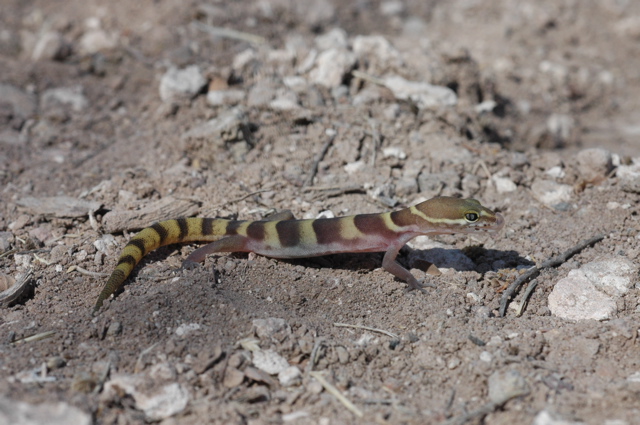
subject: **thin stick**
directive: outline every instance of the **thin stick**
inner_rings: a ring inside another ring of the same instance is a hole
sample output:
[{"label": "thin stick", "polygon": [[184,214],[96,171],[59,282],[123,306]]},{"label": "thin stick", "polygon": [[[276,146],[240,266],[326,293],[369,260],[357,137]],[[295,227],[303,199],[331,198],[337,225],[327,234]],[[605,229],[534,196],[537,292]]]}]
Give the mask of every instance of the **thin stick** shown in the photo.
[{"label": "thin stick", "polygon": [[463,425],[477,418],[483,418],[505,404],[511,399],[529,394],[529,389],[525,388],[521,388],[504,395],[502,399],[488,402],[476,409],[459,416],[450,419],[443,423],[443,425]]},{"label": "thin stick", "polygon": [[521,316],[524,310],[528,304],[528,301],[533,291],[536,287],[538,283],[537,279],[533,279],[529,284],[523,295],[523,298],[521,303],[518,309],[517,308],[516,316],[519,317]]},{"label": "thin stick", "polygon": [[255,44],[266,44],[267,40],[263,37],[253,34],[248,33],[226,28],[217,27],[209,25],[196,21],[193,22],[193,23],[197,29],[210,34],[214,36],[238,40],[244,41]]},{"label": "thin stick", "polygon": [[356,325],[340,323],[334,323],[333,325],[337,327],[346,327],[367,330],[373,332],[381,333],[395,339],[399,339],[401,338],[397,335],[391,332],[384,330],[376,328],[368,327],[369,326]]},{"label": "thin stick", "polygon": [[50,337],[57,333],[56,331],[47,331],[41,333],[13,341],[13,344],[17,344],[42,340]]},{"label": "thin stick", "polygon": [[371,128],[371,135],[373,143],[373,147],[371,155],[370,165],[374,167],[376,162],[378,149],[380,148],[381,142],[381,138],[379,133],[376,128],[375,121],[373,118],[369,117],[368,122]]},{"label": "thin stick", "polygon": [[67,268],[67,273],[70,273],[74,271],[78,271],[79,273],[94,277],[105,277],[110,275],[108,273],[94,272],[85,269],[81,267],[76,265],[71,265],[68,270]]},{"label": "thin stick", "polygon": [[386,86],[385,81],[382,79],[360,71],[355,70],[350,73],[355,77],[363,80],[368,81],[381,86]]},{"label": "thin stick", "polygon": [[329,148],[332,144],[335,139],[337,132],[336,131],[332,131],[319,154],[316,158],[312,166],[310,175],[304,185],[305,186],[309,186],[313,183],[313,179],[314,179],[317,173],[319,164],[324,158]]},{"label": "thin stick", "polygon": [[361,418],[363,417],[363,412],[359,409],[349,400],[334,386],[327,381],[324,377],[321,372],[310,372],[311,376],[320,382],[327,392],[331,394],[339,400],[344,406],[358,417]]},{"label": "thin stick", "polygon": [[1,254],[0,253],[0,258],[4,257],[5,256],[13,254],[20,255],[24,255],[28,254],[37,253],[49,252],[52,250],[50,249],[44,248],[40,248],[38,249],[34,249],[22,251],[18,251],[15,249],[9,250]]},{"label": "thin stick", "polygon": [[324,337],[323,339],[322,337],[317,339],[312,350],[309,361],[305,370],[306,374],[310,375],[312,372],[313,368],[317,362],[318,358],[318,354],[320,349],[325,342]]},{"label": "thin stick", "polygon": [[0,292],[0,306],[8,306],[20,299],[31,287],[33,282],[32,280],[33,276],[33,268],[29,268],[25,274],[7,290]]},{"label": "thin stick", "polygon": [[472,419],[484,417],[490,413],[496,410],[499,406],[497,403],[489,402],[474,410],[466,413],[460,416],[452,418],[443,423],[445,425],[463,425],[471,421]]},{"label": "thin stick", "polygon": [[504,317],[508,303],[513,297],[520,286],[530,279],[537,277],[541,271],[548,268],[557,267],[565,262],[571,257],[586,248],[604,239],[605,234],[600,234],[589,239],[582,241],[570,249],[559,255],[551,258],[542,263],[540,266],[535,266],[529,269],[508,287],[508,288],[503,294],[501,299],[499,313],[501,317]]}]

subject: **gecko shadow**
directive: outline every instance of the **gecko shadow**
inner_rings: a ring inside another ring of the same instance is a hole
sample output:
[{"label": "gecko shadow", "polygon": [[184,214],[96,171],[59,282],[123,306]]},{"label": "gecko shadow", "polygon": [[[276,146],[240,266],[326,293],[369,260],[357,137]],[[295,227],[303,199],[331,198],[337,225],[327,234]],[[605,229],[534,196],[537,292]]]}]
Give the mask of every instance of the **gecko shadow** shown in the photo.
[{"label": "gecko shadow", "polygon": [[[426,271],[432,263],[439,268],[450,268],[457,272],[474,271],[481,273],[503,269],[511,269],[521,265],[531,266],[535,264],[513,251],[504,251],[484,248],[480,246],[470,246],[462,249],[437,247],[423,250],[415,249],[404,246],[396,259],[405,268]],[[274,261],[315,269],[336,269],[356,272],[371,271],[382,267],[383,252],[371,253],[346,253],[332,254],[315,257],[292,259],[270,259]],[[137,265],[121,287],[113,296],[117,297],[123,291],[124,287],[134,282],[142,271],[151,264],[160,263],[181,250],[182,245],[176,244],[159,248],[145,256]],[[201,270],[211,274],[211,280],[216,284],[220,272],[215,265],[206,267],[201,263],[184,263],[186,257],[181,259],[183,266],[173,269],[175,273],[170,277],[183,276],[196,270]],[[217,256],[234,258],[248,260],[248,253],[235,252],[237,253],[221,253]],[[146,275],[144,280],[152,280],[153,276]]]}]

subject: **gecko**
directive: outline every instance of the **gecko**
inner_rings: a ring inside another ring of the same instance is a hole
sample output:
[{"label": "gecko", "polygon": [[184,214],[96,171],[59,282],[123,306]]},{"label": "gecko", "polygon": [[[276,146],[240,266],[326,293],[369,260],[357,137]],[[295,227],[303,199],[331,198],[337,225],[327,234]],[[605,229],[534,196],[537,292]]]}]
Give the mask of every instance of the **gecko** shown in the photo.
[{"label": "gecko", "polygon": [[121,252],[116,266],[100,293],[93,311],[98,311],[106,299],[120,289],[135,267],[146,254],[162,246],[176,243],[195,242],[212,242],[193,251],[184,261],[183,265],[203,262],[208,254],[230,252],[251,252],[272,258],[285,259],[303,258],[343,253],[385,252],[382,263],[384,269],[408,284],[409,289],[424,290],[424,286],[435,286],[421,283],[405,268],[395,260],[402,246],[416,236],[461,233],[496,233],[503,227],[505,221],[502,215],[484,207],[477,200],[448,197],[436,197],[405,209],[375,214],[363,214],[340,217],[296,220],[288,210],[262,220],[231,220],[219,218],[180,218],[158,222],[142,230],[130,239]]}]

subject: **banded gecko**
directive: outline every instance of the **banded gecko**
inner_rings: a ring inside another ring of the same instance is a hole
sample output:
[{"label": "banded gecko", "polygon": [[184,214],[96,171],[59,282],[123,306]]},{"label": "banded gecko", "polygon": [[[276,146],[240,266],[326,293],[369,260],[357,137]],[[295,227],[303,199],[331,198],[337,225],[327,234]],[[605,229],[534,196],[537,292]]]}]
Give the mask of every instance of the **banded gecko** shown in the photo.
[{"label": "banded gecko", "polygon": [[288,259],[310,257],[339,253],[385,252],[382,263],[383,268],[408,284],[409,288],[423,290],[423,285],[406,269],[395,260],[400,249],[415,236],[460,233],[497,232],[505,225],[503,216],[484,207],[476,199],[463,199],[448,197],[436,197],[405,209],[377,214],[365,214],[333,218],[295,220],[289,211],[258,221],[244,221],[215,218],[181,218],[159,222],[142,230],[129,241],[120,255],[117,265],[99,295],[94,310],[98,310],[109,296],[118,290],[144,255],[162,246],[182,242],[212,242],[197,249],[186,258],[185,264],[203,262],[208,254],[223,252],[252,252],[269,257]]}]

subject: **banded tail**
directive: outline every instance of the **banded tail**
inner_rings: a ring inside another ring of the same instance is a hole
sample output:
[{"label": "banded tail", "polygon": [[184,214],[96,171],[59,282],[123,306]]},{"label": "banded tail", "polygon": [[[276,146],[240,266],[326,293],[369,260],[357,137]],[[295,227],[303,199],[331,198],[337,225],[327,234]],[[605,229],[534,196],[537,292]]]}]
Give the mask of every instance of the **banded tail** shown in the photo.
[{"label": "banded tail", "polygon": [[109,296],[119,290],[134,268],[146,254],[162,246],[182,242],[205,241],[216,241],[229,234],[234,234],[233,228],[242,223],[241,221],[232,221],[224,219],[210,218],[179,218],[156,223],[149,227],[142,230],[129,241],[121,253],[116,267],[103,288],[94,307],[94,312],[98,310]]}]

